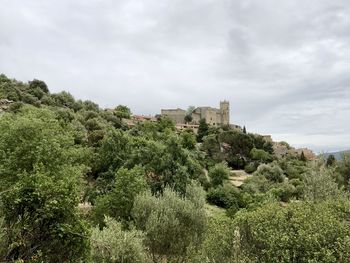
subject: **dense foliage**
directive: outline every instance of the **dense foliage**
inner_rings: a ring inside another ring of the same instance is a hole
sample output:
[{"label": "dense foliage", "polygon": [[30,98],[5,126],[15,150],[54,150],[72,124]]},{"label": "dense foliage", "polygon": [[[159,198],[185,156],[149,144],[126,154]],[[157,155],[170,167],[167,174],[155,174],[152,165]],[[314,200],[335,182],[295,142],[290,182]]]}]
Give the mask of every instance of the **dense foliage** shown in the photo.
[{"label": "dense foliage", "polygon": [[[51,94],[45,82],[36,79],[25,83],[0,75],[0,99],[9,99],[10,105],[0,112],[0,262],[213,262],[350,262],[350,201],[349,196],[350,156],[345,154],[339,162],[335,158],[308,160],[303,153],[299,156],[287,154],[282,157],[276,155],[271,141],[262,136],[227,126],[211,126],[201,120],[197,135],[192,130],[177,131],[171,119],[161,117],[156,121],[134,121],[130,108],[122,104],[105,111],[93,102],[77,100],[67,92]],[[237,170],[247,178],[236,186],[232,180]],[[192,107],[185,118],[188,123],[191,119]],[[289,150],[289,144],[283,143]]]}]

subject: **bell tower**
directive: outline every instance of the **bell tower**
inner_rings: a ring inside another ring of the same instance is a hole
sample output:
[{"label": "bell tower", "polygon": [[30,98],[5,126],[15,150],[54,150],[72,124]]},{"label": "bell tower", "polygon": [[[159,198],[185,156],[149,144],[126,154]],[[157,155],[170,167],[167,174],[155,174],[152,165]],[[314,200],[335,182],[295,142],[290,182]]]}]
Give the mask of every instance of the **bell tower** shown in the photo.
[{"label": "bell tower", "polygon": [[223,100],[225,101],[220,101],[220,110],[221,120],[221,124],[228,125],[230,124],[230,108],[229,101]]}]

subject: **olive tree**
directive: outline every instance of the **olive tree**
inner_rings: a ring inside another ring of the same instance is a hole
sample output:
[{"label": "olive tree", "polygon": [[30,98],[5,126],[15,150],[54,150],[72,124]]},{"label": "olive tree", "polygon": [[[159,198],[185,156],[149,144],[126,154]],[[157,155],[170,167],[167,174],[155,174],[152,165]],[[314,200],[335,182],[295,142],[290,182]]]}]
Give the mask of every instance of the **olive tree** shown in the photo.
[{"label": "olive tree", "polygon": [[143,243],[144,236],[142,232],[133,229],[129,231],[122,229],[122,224],[111,218],[105,217],[105,226],[101,231],[99,227],[92,228],[91,239],[91,255],[93,262],[100,263],[113,263],[117,262],[130,263],[143,263],[150,262],[146,249]]},{"label": "olive tree", "polygon": [[180,262],[185,260],[188,247],[197,247],[201,244],[206,224],[206,215],[204,209],[205,200],[204,197],[204,192],[199,186],[191,185],[187,187],[186,197],[182,197],[173,190],[166,188],[162,195],[158,196],[152,196],[149,192],[140,195],[136,197],[133,210],[133,215],[137,228],[145,232],[146,237],[145,241],[148,246],[154,262],[161,262],[165,260],[171,261],[176,259]]}]

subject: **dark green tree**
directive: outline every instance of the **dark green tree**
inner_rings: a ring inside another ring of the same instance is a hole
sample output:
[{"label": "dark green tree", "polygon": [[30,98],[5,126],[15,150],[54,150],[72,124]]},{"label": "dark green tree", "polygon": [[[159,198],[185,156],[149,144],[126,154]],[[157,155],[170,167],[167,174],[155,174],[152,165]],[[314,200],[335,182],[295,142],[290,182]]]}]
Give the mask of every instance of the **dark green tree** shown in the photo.
[{"label": "dark green tree", "polygon": [[130,109],[126,106],[122,105],[118,105],[115,109],[114,113],[115,113],[116,116],[120,119],[130,119],[131,115],[131,113]]},{"label": "dark green tree", "polygon": [[80,180],[85,170],[83,159],[87,159],[88,152],[74,145],[73,131],[69,125],[62,127],[54,114],[48,110],[41,110],[26,106],[18,114],[9,114],[0,118],[0,183],[1,197],[0,210],[4,220],[3,224],[7,230],[5,240],[6,254],[0,255],[1,261],[30,261],[34,259],[41,262],[70,262],[84,259],[88,251],[88,237],[87,229],[77,210],[80,194]]},{"label": "dark green tree", "polygon": [[328,167],[332,166],[336,163],[336,159],[334,155],[332,154],[330,154],[327,158],[326,162],[326,166]]},{"label": "dark green tree", "polygon": [[204,137],[208,135],[209,125],[207,124],[205,119],[201,119],[199,122],[198,132],[197,136],[197,140],[198,142],[202,142]]},{"label": "dark green tree", "polygon": [[224,180],[228,180],[229,179],[230,171],[226,163],[219,163],[209,169],[209,173],[208,174],[211,179],[211,183],[213,187],[220,186],[218,185],[223,185]]}]

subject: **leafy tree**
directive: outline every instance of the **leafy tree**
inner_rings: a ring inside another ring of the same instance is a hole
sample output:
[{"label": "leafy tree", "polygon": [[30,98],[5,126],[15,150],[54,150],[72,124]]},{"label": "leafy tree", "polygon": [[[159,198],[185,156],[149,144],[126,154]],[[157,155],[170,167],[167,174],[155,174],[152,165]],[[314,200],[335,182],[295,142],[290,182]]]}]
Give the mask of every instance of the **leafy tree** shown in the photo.
[{"label": "leafy tree", "polygon": [[116,175],[115,180],[115,184],[113,190],[109,194],[99,197],[94,208],[95,216],[98,222],[101,224],[105,215],[121,220],[125,223],[131,219],[131,212],[133,205],[135,197],[139,194],[149,189],[148,188],[145,177],[145,172],[140,166],[135,166],[134,168],[129,170],[124,168],[119,169]]},{"label": "leafy tree", "polygon": [[105,219],[106,227],[101,230],[97,227],[93,228],[91,236],[92,244],[91,248],[92,260],[97,263],[112,263],[116,262],[131,263],[144,263],[151,262],[147,254],[146,249],[143,243],[144,236],[142,232],[137,230],[123,231],[121,223],[118,222],[111,218],[107,217]]},{"label": "leafy tree", "polygon": [[254,148],[250,151],[250,155],[252,159],[260,162],[265,163],[271,161],[272,161],[272,156],[267,152],[261,149],[258,149]]},{"label": "leafy tree", "polygon": [[175,122],[171,119],[168,117],[166,116],[159,119],[157,124],[158,128],[158,131],[161,132],[170,131],[174,131],[175,129]]},{"label": "leafy tree", "polygon": [[247,134],[246,127],[244,125],[243,129],[243,133],[246,134]]},{"label": "leafy tree", "polygon": [[208,224],[203,243],[200,249],[197,253],[192,253],[188,260],[189,263],[216,262],[238,262],[238,258],[234,256],[239,254],[239,236],[231,219],[224,215],[219,214],[215,214],[208,219]]},{"label": "leafy tree", "polygon": [[185,123],[190,123],[193,119],[192,115],[186,114],[188,115],[185,115],[184,119]]},{"label": "leafy tree", "polygon": [[263,164],[259,166],[257,170],[254,174],[256,176],[263,176],[269,180],[273,182],[282,182],[286,179],[285,178],[283,171],[278,165],[277,163],[273,163],[271,164]]},{"label": "leafy tree", "polygon": [[326,162],[326,166],[328,167],[332,166],[336,163],[336,159],[334,155],[332,154],[330,154],[327,158]]},{"label": "leafy tree", "polygon": [[209,203],[223,208],[227,208],[227,209],[233,206],[238,209],[240,207],[244,207],[244,205],[242,197],[239,189],[231,184],[224,184],[226,185],[215,187],[217,188],[212,188],[209,190],[207,195],[207,199]]},{"label": "leafy tree", "polygon": [[304,193],[305,199],[312,202],[319,202],[324,201],[330,199],[336,199],[342,196],[343,192],[338,188],[338,184],[335,181],[335,175],[334,171],[330,169],[326,169],[325,167],[321,166],[314,165],[312,170],[305,174],[304,181],[305,182]]},{"label": "leafy tree", "polygon": [[45,93],[49,93],[49,90],[45,82],[40,80],[34,79],[33,81],[29,81],[29,87],[30,89],[34,89],[38,88],[39,89],[43,92]]},{"label": "leafy tree", "polygon": [[235,168],[244,168],[247,159],[250,158],[250,152],[254,146],[253,139],[247,134],[241,132],[235,131],[225,131],[219,135],[219,141],[228,145],[227,154],[227,161],[229,165]]},{"label": "leafy tree", "polygon": [[2,192],[0,209],[3,216],[6,229],[6,254],[1,255],[2,260],[12,261],[17,260],[31,260],[36,257],[38,261],[53,262],[75,261],[85,258],[88,247],[87,229],[80,217],[77,210],[80,192],[80,179],[85,169],[82,161],[87,157],[87,152],[75,146],[72,132],[69,126],[62,127],[53,113],[47,110],[41,110],[30,107],[23,107],[20,113],[6,115],[0,118],[0,171],[1,175],[0,182]]},{"label": "leafy tree", "polygon": [[88,100],[81,102],[82,101],[78,101],[79,106],[80,104],[82,105],[77,107],[84,108],[84,110],[89,111],[99,112],[100,111],[99,106],[99,105],[89,100]]},{"label": "leafy tree", "polygon": [[21,99],[21,89],[18,85],[18,83],[14,80],[9,79],[6,75],[2,74],[0,74],[0,96],[1,98],[5,98],[14,101],[20,101]]},{"label": "leafy tree", "polygon": [[238,213],[235,220],[240,236],[240,248],[241,254],[239,260],[246,262],[319,262],[347,262],[350,250],[349,229],[340,212],[336,212],[339,207],[334,208],[334,204],[330,205],[326,203],[312,204],[302,202],[300,203],[292,203],[285,207],[281,207],[278,203],[267,204],[259,208],[254,211]]},{"label": "leafy tree", "polygon": [[207,154],[207,158],[208,160],[212,159],[215,162],[219,162],[224,161],[224,157],[222,151],[221,153],[221,148],[220,143],[218,140],[217,135],[213,134],[210,134],[203,139],[203,144],[202,142],[201,149]]},{"label": "leafy tree", "polygon": [[207,124],[205,119],[201,119],[199,122],[198,132],[197,136],[197,140],[198,142],[202,142],[204,137],[208,135],[208,133],[209,125]]},{"label": "leafy tree", "polygon": [[350,154],[348,153],[346,154],[342,154],[341,156],[341,160],[337,162],[337,171],[339,174],[338,180],[339,184],[344,185],[347,190],[349,190],[350,178]]},{"label": "leafy tree", "polygon": [[185,262],[188,247],[196,247],[200,245],[202,241],[206,224],[206,215],[203,207],[205,202],[203,190],[199,190],[197,186],[189,186],[187,193],[187,197],[183,198],[173,191],[167,188],[161,196],[157,197],[153,196],[149,193],[143,194],[136,197],[133,210],[133,215],[135,219],[135,223],[138,228],[145,232],[146,236],[146,243],[149,248],[154,262],[159,262],[175,260],[179,262]]},{"label": "leafy tree", "polygon": [[214,187],[221,185],[223,185],[224,180],[228,180],[229,179],[230,171],[226,163],[218,163],[220,164],[215,164],[215,166],[209,169],[209,177],[211,178],[211,182]]},{"label": "leafy tree", "polygon": [[300,160],[304,162],[308,161],[307,160],[303,151],[302,152],[300,156]]},{"label": "leafy tree", "polygon": [[54,100],[55,101],[55,105],[61,107],[67,107],[73,109],[74,109],[75,101],[74,97],[69,93],[64,91],[62,91],[62,92],[54,94],[51,95],[51,96]]},{"label": "leafy tree", "polygon": [[115,110],[115,112],[114,112],[116,116],[120,119],[130,119],[131,115],[131,113],[130,109],[126,106],[122,105],[118,105]]},{"label": "leafy tree", "polygon": [[195,134],[191,131],[185,131],[181,133],[181,145],[185,148],[191,150],[195,149],[196,143],[196,138]]}]

